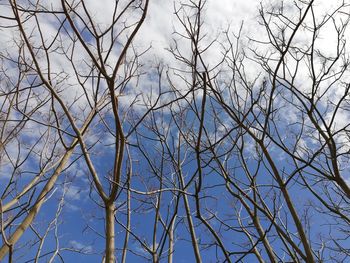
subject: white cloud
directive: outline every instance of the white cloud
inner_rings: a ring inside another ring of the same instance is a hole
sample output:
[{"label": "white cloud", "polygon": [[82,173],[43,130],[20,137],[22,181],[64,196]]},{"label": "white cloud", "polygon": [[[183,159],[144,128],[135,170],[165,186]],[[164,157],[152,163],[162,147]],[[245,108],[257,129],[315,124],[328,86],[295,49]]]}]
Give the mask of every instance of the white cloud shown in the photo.
[{"label": "white cloud", "polygon": [[72,183],[66,183],[63,190],[61,190],[61,192],[64,191],[65,196],[68,200],[73,201],[83,201],[84,195],[87,194],[88,190],[83,190],[80,186],[71,184]]},{"label": "white cloud", "polygon": [[81,196],[81,191],[79,187],[73,186],[69,186],[67,189],[66,193],[65,194],[67,198],[74,200],[80,200]]},{"label": "white cloud", "polygon": [[70,242],[69,240],[69,243],[74,249],[82,251],[84,253],[92,253],[93,251],[93,247],[89,245],[86,245],[80,242],[75,240],[71,240]]}]

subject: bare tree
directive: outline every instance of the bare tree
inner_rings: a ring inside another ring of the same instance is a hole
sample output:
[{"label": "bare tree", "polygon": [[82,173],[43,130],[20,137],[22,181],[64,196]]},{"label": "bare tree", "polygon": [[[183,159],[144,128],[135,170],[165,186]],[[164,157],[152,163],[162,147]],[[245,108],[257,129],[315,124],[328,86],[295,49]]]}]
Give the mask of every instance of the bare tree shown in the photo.
[{"label": "bare tree", "polygon": [[[140,2],[131,1],[122,3],[116,2],[110,24],[104,27],[94,22],[88,6],[83,2],[73,2],[61,1],[61,5],[55,9],[39,2],[33,3],[29,1],[23,4],[10,0],[6,7],[14,14],[8,18],[11,27],[16,29],[18,33],[19,58],[15,61],[10,57],[4,57],[17,68],[19,79],[24,81],[18,83],[3,96],[9,96],[4,102],[4,107],[17,108],[21,106],[20,102],[12,103],[11,96],[18,99],[24,89],[28,94],[23,103],[25,109],[17,109],[23,117],[19,121],[19,128],[29,120],[46,129],[40,139],[41,147],[51,154],[50,158],[40,161],[41,169],[29,184],[25,185],[23,190],[7,203],[2,205],[1,214],[5,213],[20,199],[30,193],[42,177],[47,177],[43,187],[33,204],[28,205],[26,214],[19,226],[8,238],[3,234],[5,242],[1,249],[0,258],[3,258],[30,225],[74,152],[76,145],[80,148],[79,152],[84,158],[92,180],[92,185],[100,198],[105,209],[106,246],[105,257],[107,262],[115,262],[115,236],[114,227],[115,203],[121,179],[125,147],[125,135],[123,131],[123,119],[118,97],[124,93],[129,81],[138,74],[138,64],[137,59],[140,54],[132,53],[132,42],[143,22],[147,13],[148,1]],[[114,147],[111,151],[114,156],[114,164],[110,175],[105,174],[103,183],[91,157],[91,148],[101,140],[87,142],[83,135],[89,131],[91,137],[99,124],[105,128],[108,134],[114,138]],[[41,22],[42,17],[50,15],[54,21],[53,39],[46,35]],[[57,145],[58,151],[42,144],[45,134],[55,137],[52,142],[47,139],[47,144]],[[140,15],[125,21],[125,17],[132,11]],[[69,68],[61,68],[57,60],[63,58]],[[26,106],[35,103],[37,96],[40,101],[35,108]],[[3,200],[9,194],[11,189],[4,189]],[[83,51],[86,55],[80,61],[79,54]],[[39,121],[32,112],[42,115]],[[114,122],[105,121],[112,115]],[[5,137],[7,128],[4,124],[3,132]],[[21,165],[21,155],[16,159]],[[86,64],[82,70],[80,63]],[[11,179],[9,186],[15,183]],[[14,171],[19,168],[14,164]],[[10,115],[10,110],[4,114]],[[9,119],[6,123],[15,120]],[[17,134],[11,133],[14,138]],[[92,37],[96,42],[91,42]],[[20,144],[19,149],[24,148]]]},{"label": "bare tree", "polygon": [[[348,122],[339,125],[341,114],[345,114],[348,94],[347,68],[348,62],[345,38],[349,17],[346,12],[348,5],[343,3],[324,14],[316,14],[314,1],[262,6],[260,10],[260,21],[266,31],[267,40],[250,39],[251,48],[241,46],[244,41],[239,34],[231,36],[229,31],[224,32],[224,40],[207,35],[200,19],[205,18],[204,3],[200,2],[182,6],[177,14],[184,30],[178,34],[189,42],[192,53],[186,57],[179,44],[172,51],[178,60],[185,64],[190,74],[180,73],[194,95],[188,105],[195,119],[189,123],[198,123],[186,128],[191,135],[184,135],[192,149],[197,165],[194,175],[196,211],[199,222],[212,237],[213,243],[221,252],[222,261],[239,261],[254,255],[259,262],[264,262],[266,256],[270,262],[282,261],[309,262],[333,260],[344,260],[348,253],[343,245],[343,237],[335,237],[348,228],[348,186],[346,182],[346,133]],[[226,188],[226,198],[233,200],[235,212],[227,217],[217,206],[213,209],[207,207],[205,200],[215,198],[221,187]],[[326,54],[318,44],[321,32],[328,30],[329,23],[335,31],[334,48],[331,54]],[[208,49],[218,47],[222,49],[222,56],[214,66],[207,58]],[[240,233],[241,238],[232,241],[237,245],[233,248],[221,228]],[[246,64],[261,69],[255,77],[250,77],[246,71]],[[339,228],[327,222],[336,218]],[[218,174],[222,179],[206,179]],[[315,221],[316,214],[320,215],[319,222]],[[339,258],[332,251],[343,254]],[[210,194],[205,191],[206,187],[210,188]],[[310,37],[300,39],[302,34]],[[215,186],[218,190],[212,191]]]},{"label": "bare tree", "polygon": [[[349,3],[343,2],[329,10],[320,9],[318,1],[299,1],[262,2],[257,19],[265,37],[246,37],[244,22],[236,32],[230,28],[214,34],[207,29],[206,19],[209,12],[206,1],[185,1],[174,4],[174,39],[168,50],[175,60],[170,65],[156,57],[151,63],[143,59],[149,48],[140,49],[134,42],[148,14],[150,1],[116,1],[105,17],[98,16],[93,1],[61,1],[50,5],[43,1],[12,1],[0,5],[9,12],[0,16],[1,28],[13,43],[1,50],[0,149],[1,180],[0,218],[1,234],[0,260],[38,262],[43,259],[64,261],[64,253],[68,251],[89,255],[98,254],[104,262],[127,262],[139,259],[152,262],[176,262],[184,251],[189,261],[206,262],[212,260],[219,262],[343,262],[348,259],[349,215],[350,190],[347,176],[349,169],[349,58],[346,41],[349,21]],[[96,239],[104,243],[102,251],[93,251],[63,243],[59,234],[69,196],[69,185],[78,181],[80,191],[84,191],[89,203],[85,232],[95,234]],[[19,240],[32,236],[31,241],[22,247]],[[39,228],[40,215],[50,213]],[[324,48],[325,34],[332,38]]]}]

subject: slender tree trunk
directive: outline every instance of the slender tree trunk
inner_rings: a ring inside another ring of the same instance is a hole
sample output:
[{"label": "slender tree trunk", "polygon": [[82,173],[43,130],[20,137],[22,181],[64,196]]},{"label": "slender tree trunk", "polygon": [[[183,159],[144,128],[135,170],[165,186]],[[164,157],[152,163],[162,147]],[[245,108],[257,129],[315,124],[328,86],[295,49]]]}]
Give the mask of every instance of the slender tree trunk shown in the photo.
[{"label": "slender tree trunk", "polygon": [[171,226],[169,230],[169,246],[168,259],[168,263],[173,263],[174,244],[174,229],[175,219],[171,224]]},{"label": "slender tree trunk", "polygon": [[105,212],[106,220],[105,218],[105,223],[106,229],[105,227],[106,235],[105,258],[105,262],[108,263],[112,263],[116,262],[115,253],[115,230],[114,211],[115,207],[113,201],[112,203],[106,204]]},{"label": "slender tree trunk", "polygon": [[[48,194],[52,189],[65,166],[74,150],[74,147],[73,147],[65,153],[55,171],[48,181],[43,189],[40,193],[35,203],[29,210],[27,215],[17,228],[8,241],[11,246],[16,244],[16,243],[20,238],[33,221],[36,216],[44,203]],[[0,262],[5,256],[5,255],[9,253],[11,247],[5,244],[0,247]],[[73,145],[76,143],[74,141]]]},{"label": "slender tree trunk", "polygon": [[127,187],[128,185],[127,196],[127,229],[125,235],[123,250],[122,254],[122,258],[121,262],[123,263],[127,263],[126,262],[127,251],[129,238],[131,227],[131,199],[130,186],[130,182],[128,182]]},{"label": "slender tree trunk", "polygon": [[200,253],[197,241],[196,233],[195,232],[194,225],[193,221],[189,204],[188,200],[187,195],[183,195],[184,202],[185,206],[186,213],[188,224],[189,229],[191,236],[192,244],[196,260],[197,263],[198,263],[202,262]]}]

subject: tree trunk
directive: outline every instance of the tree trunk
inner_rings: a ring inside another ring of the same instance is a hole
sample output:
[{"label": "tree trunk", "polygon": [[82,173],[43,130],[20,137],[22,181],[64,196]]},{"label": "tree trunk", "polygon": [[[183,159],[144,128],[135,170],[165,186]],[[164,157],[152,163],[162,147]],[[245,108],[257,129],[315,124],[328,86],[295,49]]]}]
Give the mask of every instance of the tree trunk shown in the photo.
[{"label": "tree trunk", "polygon": [[106,233],[106,237],[105,260],[106,263],[112,263],[116,262],[115,255],[115,233],[114,210],[115,208],[114,203],[109,203],[111,204],[106,204],[105,212],[106,214],[105,224],[106,228],[105,229]]}]

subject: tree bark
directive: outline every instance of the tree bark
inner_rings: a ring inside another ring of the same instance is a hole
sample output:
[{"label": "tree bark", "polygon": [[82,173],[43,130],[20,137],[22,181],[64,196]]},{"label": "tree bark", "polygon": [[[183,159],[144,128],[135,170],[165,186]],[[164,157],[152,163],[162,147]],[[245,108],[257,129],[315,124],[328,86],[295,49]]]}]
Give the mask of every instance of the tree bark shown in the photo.
[{"label": "tree bark", "polygon": [[106,217],[105,222],[106,242],[105,255],[106,263],[112,263],[116,262],[115,253],[115,230],[114,211],[115,207],[113,201],[112,203],[106,204],[105,213]]}]

